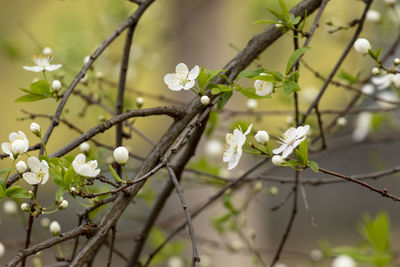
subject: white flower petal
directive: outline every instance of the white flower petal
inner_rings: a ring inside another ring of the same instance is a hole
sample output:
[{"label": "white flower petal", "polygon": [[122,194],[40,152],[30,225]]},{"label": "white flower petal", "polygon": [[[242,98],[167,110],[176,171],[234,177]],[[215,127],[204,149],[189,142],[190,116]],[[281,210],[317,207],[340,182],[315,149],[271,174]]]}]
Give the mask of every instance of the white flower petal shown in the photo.
[{"label": "white flower petal", "polygon": [[15,132],[13,132],[9,134],[9,139],[12,143],[14,141],[18,138],[18,134]]},{"label": "white flower petal", "polygon": [[37,72],[41,72],[45,69],[43,67],[37,66],[23,66],[24,69],[30,71]]},{"label": "white flower petal", "polygon": [[168,85],[175,85],[180,83],[178,77],[177,79],[177,75],[173,74],[166,74],[164,77],[164,82]]},{"label": "white flower petal", "polygon": [[190,80],[194,80],[198,77],[200,70],[199,66],[197,64],[195,67],[194,66],[190,72],[189,71],[188,78]]},{"label": "white flower petal", "polygon": [[2,143],[1,147],[4,153],[8,154],[9,156],[13,158],[13,155],[12,155],[10,143],[5,142],[3,143]]},{"label": "white flower petal", "polygon": [[72,163],[73,168],[76,173],[80,174],[79,172],[80,168],[84,163],[85,165],[85,162],[86,158],[84,154],[80,153],[82,154],[78,154],[75,158]]},{"label": "white flower petal", "polygon": [[29,167],[32,171],[36,173],[36,172],[40,171],[41,167],[40,160],[39,162],[38,158],[32,156],[32,157],[29,158],[27,162]]},{"label": "white flower petal", "polygon": [[49,71],[53,71],[58,69],[63,66],[62,65],[62,64],[57,64],[53,65],[50,65],[45,67],[46,70]]},{"label": "white flower petal", "polygon": [[244,134],[245,135],[249,134],[252,128],[253,124],[251,124],[248,128]]},{"label": "white flower petal", "polygon": [[42,180],[41,184],[45,184],[48,180],[49,176],[48,172],[46,172],[42,179]]},{"label": "white flower petal", "polygon": [[186,79],[188,75],[189,71],[187,67],[184,63],[179,63],[176,67],[176,75],[180,78],[182,79]]},{"label": "white flower petal", "polygon": [[273,154],[279,154],[281,153],[286,149],[287,145],[288,144],[283,143],[285,144],[283,144],[278,148],[272,150]]},{"label": "white flower petal", "polygon": [[23,179],[28,183],[32,185],[34,185],[40,183],[40,180],[35,173],[31,172],[27,172],[23,173]]},{"label": "white flower petal", "polygon": [[188,90],[192,88],[193,88],[194,84],[195,86],[195,82],[196,81],[192,80],[188,82],[183,86],[183,87],[184,90]]},{"label": "white flower petal", "polygon": [[286,159],[293,151],[294,150],[294,146],[292,145],[289,146],[288,145],[284,151],[283,150],[282,157]]}]

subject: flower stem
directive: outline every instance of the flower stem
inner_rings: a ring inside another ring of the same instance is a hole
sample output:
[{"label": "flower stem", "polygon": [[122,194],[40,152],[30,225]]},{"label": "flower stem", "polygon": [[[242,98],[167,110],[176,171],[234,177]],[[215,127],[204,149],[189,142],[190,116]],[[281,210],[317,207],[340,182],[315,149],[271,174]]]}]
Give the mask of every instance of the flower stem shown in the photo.
[{"label": "flower stem", "polygon": [[63,253],[59,244],[56,245],[56,246],[59,254],[62,259],[64,259],[65,258]]},{"label": "flower stem", "polygon": [[124,174],[125,176],[125,180],[128,181],[129,181],[126,168],[126,164],[124,164],[123,167]]}]

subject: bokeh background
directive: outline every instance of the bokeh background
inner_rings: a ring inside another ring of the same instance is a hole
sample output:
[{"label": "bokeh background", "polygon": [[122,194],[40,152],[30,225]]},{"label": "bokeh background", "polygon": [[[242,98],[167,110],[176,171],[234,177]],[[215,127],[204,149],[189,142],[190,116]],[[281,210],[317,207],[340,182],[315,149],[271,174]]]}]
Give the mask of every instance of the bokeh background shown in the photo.
[{"label": "bokeh background", "polygon": [[[20,111],[25,110],[33,113],[52,114],[58,104],[52,99],[27,104],[13,102],[23,93],[17,88],[27,88],[34,78],[42,78],[40,74],[24,71],[21,66],[32,64],[30,57],[41,52],[44,46],[51,47],[55,55],[54,63],[63,63],[63,68],[54,75],[62,76],[65,88],[82,67],[84,57],[91,54],[111,32],[135,10],[135,5],[123,0],[8,1],[0,0],[0,86],[2,103],[0,107],[1,121],[0,140],[6,142],[11,131],[24,130],[33,145],[36,139],[29,131],[30,120],[20,120],[28,116]],[[134,108],[136,97],[143,96],[146,107],[166,104],[145,94],[161,95],[184,103],[193,97],[192,92],[171,92],[164,83],[163,76],[173,71],[177,63],[184,62],[191,68],[195,65],[204,66],[209,69],[221,69],[253,35],[262,31],[267,25],[253,24],[255,20],[272,18],[264,6],[277,8],[277,0],[166,0],[155,2],[144,15],[135,33],[128,75],[126,109]],[[333,245],[354,245],[361,240],[357,230],[363,214],[368,213],[373,215],[385,210],[391,218],[393,250],[399,249],[399,205],[353,184],[336,184],[327,186],[305,187],[311,210],[305,212],[303,202],[299,202],[299,213],[281,261],[290,266],[329,266],[329,261],[313,265],[308,258],[309,251],[318,247],[321,240],[327,240]],[[360,174],[389,168],[398,164],[400,143],[392,139],[388,142],[352,144],[350,136],[353,128],[354,116],[349,116],[347,126],[328,137],[329,152],[315,155],[314,159],[323,167],[346,174]],[[330,27],[324,24],[329,20],[338,25],[344,25],[359,16],[363,9],[362,1],[336,0],[329,3],[305,60],[322,74],[327,75],[351,36],[353,29],[340,31],[334,34],[327,33]],[[275,212],[267,210],[281,201],[291,189],[288,185],[264,183],[264,190],[251,205],[248,212],[249,224],[257,233],[256,242],[267,262],[271,259],[289,218],[291,202]],[[215,205],[194,221],[196,233],[206,241],[200,244],[200,253],[207,253],[210,266],[250,266],[253,256],[244,250],[230,251],[213,228],[210,218],[222,212],[220,205]],[[108,82],[118,82],[120,58],[124,38],[118,38],[100,58],[87,76],[93,81],[89,86],[80,85],[76,88],[95,97],[100,96],[106,105],[112,108],[116,93],[116,85]],[[366,22],[362,37],[367,37],[375,47],[383,47],[384,52],[396,37],[395,15],[380,1],[375,1],[372,8],[382,13],[381,23]],[[20,248],[24,235],[25,213],[14,217],[7,216],[0,209],[0,241],[6,244],[6,254],[0,261],[3,265]],[[132,247],[132,230],[138,231],[150,206],[140,199],[119,223],[117,248],[127,255]],[[253,118],[249,116],[222,120],[211,138],[223,141],[225,133],[231,130],[234,120],[256,121],[256,129],[264,129],[277,136],[287,127],[288,115]],[[109,114],[94,106],[89,107],[81,118],[84,100],[72,95],[64,115],[84,131],[97,124],[101,118],[110,118]],[[282,71],[293,48],[291,36],[284,36],[264,52],[257,62],[267,69]],[[300,96],[301,110],[305,109],[322,84],[312,73],[302,67],[300,82],[302,89]],[[155,142],[172,121],[164,118],[137,119],[134,125]],[[355,93],[331,86],[319,106],[324,109],[339,109],[344,107]],[[341,68],[354,75],[367,76],[372,66],[371,60],[352,51]],[[272,99],[259,100],[257,110],[287,110],[293,108],[293,100],[278,92]],[[48,151],[55,151],[80,135],[62,125],[56,128],[48,146]],[[205,200],[214,190],[202,184],[185,182],[188,203],[193,206]],[[212,160],[226,177],[236,177],[259,159],[246,155],[237,169],[227,173],[220,157]],[[70,210],[51,215],[50,219],[57,219],[66,231],[78,223],[72,212],[80,206],[72,201]],[[151,146],[135,134],[125,143],[134,154],[145,156]],[[370,183],[380,187],[386,187],[395,194],[400,186],[397,174]],[[159,222],[163,222],[177,213],[183,221],[180,206],[173,195]],[[52,203],[56,187],[51,181],[39,190],[44,203]],[[176,244],[179,256],[189,255],[190,247],[185,231],[177,238],[184,241]],[[236,93],[227,108],[245,111],[247,99]],[[396,114],[392,114],[390,127],[384,127],[372,135],[396,133]],[[293,177],[293,170],[274,169],[268,171],[269,176]],[[34,230],[35,241],[50,237],[48,231],[36,224]],[[95,138],[110,145],[114,142],[113,131],[101,135]],[[43,263],[54,263],[55,249],[42,254]],[[103,266],[107,251],[104,247],[94,266]],[[208,139],[204,137],[199,148],[198,158],[202,156]],[[272,196],[267,193],[270,186],[278,186],[279,194]],[[37,122],[46,130],[50,120],[37,118]],[[104,160],[112,154],[108,151],[96,150]],[[240,202],[246,190],[241,190],[235,197],[235,201]],[[10,159],[2,159],[0,168],[10,166]],[[161,174],[155,181],[162,184],[168,176]],[[120,258],[115,257],[115,267],[124,264]],[[131,172],[140,162],[132,160]],[[158,260],[159,266],[167,266],[166,260]],[[153,183],[154,195],[161,188]],[[304,177],[315,177],[313,173],[306,171]],[[316,227],[311,224],[310,215],[316,220]],[[215,240],[220,246],[209,249]],[[287,1],[291,7],[300,1]],[[27,264],[34,265],[30,258]],[[166,231],[174,227],[169,225]],[[323,116],[329,121],[330,116]]]}]

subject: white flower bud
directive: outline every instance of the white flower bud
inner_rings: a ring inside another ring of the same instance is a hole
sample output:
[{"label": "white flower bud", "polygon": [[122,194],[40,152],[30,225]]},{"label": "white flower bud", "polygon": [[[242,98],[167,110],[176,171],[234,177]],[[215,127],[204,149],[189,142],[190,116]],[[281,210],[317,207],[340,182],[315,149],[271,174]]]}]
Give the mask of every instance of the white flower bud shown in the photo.
[{"label": "white flower bud", "polygon": [[82,143],[81,143],[79,147],[80,151],[85,153],[89,152],[90,148],[90,145],[86,142]]},{"label": "white flower bud", "polygon": [[374,67],[374,69],[373,67],[371,72],[373,73],[371,74],[378,75],[380,74],[380,71],[378,67]]},{"label": "white flower bud", "polygon": [[379,22],[381,18],[381,16],[379,12],[375,10],[368,10],[367,14],[366,15],[366,20],[374,23]]},{"label": "white flower bud", "polygon": [[0,241],[0,258],[2,258],[4,256],[5,252],[5,247]]},{"label": "white flower bud", "polygon": [[347,123],[347,119],[343,117],[339,117],[336,122],[337,124],[337,125],[341,126],[345,126]]},{"label": "white flower bud", "polygon": [[263,182],[259,181],[255,183],[253,187],[255,189],[253,190],[260,191],[263,189]]},{"label": "white flower bud", "polygon": [[279,20],[278,23],[275,24],[276,27],[279,28],[283,27],[283,24],[280,22],[283,22]]},{"label": "white flower bud", "polygon": [[126,164],[129,158],[129,153],[126,147],[120,146],[114,150],[114,159],[118,164],[122,165]]},{"label": "white flower bud", "polygon": [[78,190],[74,187],[71,187],[70,190],[71,193],[76,193],[77,191]]},{"label": "white flower bud", "polygon": [[361,54],[367,54],[368,52],[371,48],[370,42],[366,39],[364,38],[360,38],[355,41],[354,46],[353,46],[356,51],[357,52]]},{"label": "white flower bud", "polygon": [[349,256],[345,255],[340,255],[334,259],[331,266],[334,267],[356,267],[357,265],[355,261]]},{"label": "white flower bud", "polygon": [[49,227],[50,223],[50,219],[46,217],[43,217],[40,221],[40,225],[45,228]]},{"label": "white flower bud", "polygon": [[50,227],[49,225],[50,233],[54,236],[60,235],[59,234],[61,230],[60,224],[56,221],[52,221],[54,222],[51,222]]},{"label": "white flower bud", "polygon": [[370,95],[374,93],[375,89],[376,88],[372,85],[370,84],[366,84],[361,88],[361,92],[367,95]]},{"label": "white flower bud", "polygon": [[24,173],[26,171],[27,167],[26,163],[23,161],[18,161],[16,165],[16,169],[19,174]]},{"label": "white flower bud", "polygon": [[29,212],[31,210],[30,206],[26,203],[22,203],[21,206],[21,210],[25,212]]},{"label": "white flower bud", "polygon": [[85,75],[81,78],[80,82],[83,84],[86,84],[88,80],[88,76],[86,75]]},{"label": "white flower bud", "polygon": [[34,122],[32,122],[30,126],[30,129],[32,132],[33,133],[37,136],[40,136],[41,135],[40,130],[41,130],[40,125]]},{"label": "white flower bud", "polygon": [[264,144],[269,141],[269,136],[267,132],[265,131],[257,131],[256,135],[255,136],[256,141],[262,144]]},{"label": "white flower bud", "polygon": [[4,212],[8,215],[13,215],[17,214],[17,205],[14,201],[10,200],[6,200],[3,205]]},{"label": "white flower bud", "polygon": [[388,5],[393,6],[396,2],[396,0],[384,0],[384,3]]},{"label": "white flower bud", "polygon": [[278,166],[282,165],[283,161],[284,163],[284,158],[282,156],[278,155],[274,155],[271,160],[274,165]]},{"label": "white flower bud", "polygon": [[99,71],[97,71],[95,75],[97,77],[95,78],[102,79],[104,76],[103,72]]},{"label": "white flower bud", "polygon": [[67,208],[69,204],[67,200],[63,200],[59,205],[59,208],[62,209],[66,209]]},{"label": "white flower bud", "polygon": [[230,248],[234,251],[237,251],[241,249],[242,247],[243,249],[243,244],[239,239],[236,239],[232,240],[229,244]]},{"label": "white flower bud", "polygon": [[323,254],[320,249],[315,249],[311,251],[309,255],[311,260],[312,261],[316,262],[322,260],[323,256]]},{"label": "white flower bud", "polygon": [[138,97],[136,100],[136,104],[140,109],[142,107],[144,103],[144,99],[142,97]]},{"label": "white flower bud", "polygon": [[61,196],[57,201],[56,199],[56,203],[59,204],[63,201],[64,201],[63,197]]},{"label": "white flower bud", "polygon": [[180,257],[174,256],[170,258],[169,257],[167,264],[168,267],[182,267],[184,266],[184,262],[183,261]]},{"label": "white flower bud", "polygon": [[396,65],[396,66],[400,64],[400,58],[395,58],[393,61],[394,65]]},{"label": "white flower bud", "polygon": [[88,55],[84,57],[83,63],[86,64],[89,62],[90,58],[90,56]]},{"label": "white flower bud", "polygon": [[286,116],[285,120],[288,125],[289,123],[289,125],[293,123],[294,123],[294,117],[291,115],[287,116]]},{"label": "white flower bud", "polygon": [[271,195],[277,195],[279,193],[279,189],[275,186],[271,186],[268,190],[268,193]]},{"label": "white flower bud", "polygon": [[252,110],[256,109],[258,105],[257,101],[253,99],[249,99],[247,102],[247,109]]},{"label": "white flower bud", "polygon": [[205,153],[210,156],[218,156],[222,154],[223,152],[223,146],[220,141],[216,140],[211,140],[207,142],[205,148]]},{"label": "white flower bud", "polygon": [[60,81],[58,80],[53,80],[51,88],[53,92],[57,92],[61,89],[62,85]]},{"label": "white flower bud", "polygon": [[19,155],[25,152],[26,150],[26,142],[24,140],[18,139],[14,141],[11,146],[11,152],[15,155]]},{"label": "white flower bud", "polygon": [[48,55],[53,54],[53,50],[49,47],[44,47],[42,51],[43,56],[44,55]]},{"label": "white flower bud", "polygon": [[204,105],[208,105],[210,102],[210,98],[207,96],[205,95],[201,97],[200,100],[201,104]]}]

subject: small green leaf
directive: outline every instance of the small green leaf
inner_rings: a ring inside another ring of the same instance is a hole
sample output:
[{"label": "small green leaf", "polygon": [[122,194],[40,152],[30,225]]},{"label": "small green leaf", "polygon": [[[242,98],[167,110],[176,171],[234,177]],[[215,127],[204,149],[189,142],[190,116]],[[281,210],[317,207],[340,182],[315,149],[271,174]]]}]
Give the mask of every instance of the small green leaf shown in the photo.
[{"label": "small green leaf", "polygon": [[15,102],[32,102],[40,100],[47,98],[46,96],[40,95],[30,94],[26,94],[28,95],[25,95],[16,99]]},{"label": "small green leaf", "polygon": [[261,76],[256,76],[251,79],[256,80],[261,80],[271,82],[277,82],[281,81],[277,79],[277,77],[270,75],[259,75]]},{"label": "small green leaf", "polygon": [[63,177],[63,182],[67,188],[70,188],[71,184],[73,181],[75,176],[75,172],[71,166],[66,172]]},{"label": "small green leaf", "polygon": [[271,8],[267,7],[268,11],[273,15],[279,20],[283,22],[283,23],[287,21],[285,16],[282,14],[278,12]]},{"label": "small green leaf", "polygon": [[65,188],[59,188],[56,193],[56,196],[55,197],[58,202],[60,199],[66,191]]},{"label": "small green leaf", "polygon": [[23,198],[29,199],[32,197],[30,193],[25,189],[21,187],[17,186],[12,186],[5,190],[7,196],[14,199],[25,199]]},{"label": "small green leaf", "polygon": [[279,4],[284,16],[288,19],[289,19],[289,10],[286,4],[283,0],[279,0]]},{"label": "small green leaf", "polygon": [[118,183],[125,183],[125,181],[123,181],[120,177],[115,171],[111,165],[109,165],[109,168],[110,172],[114,178]]},{"label": "small green leaf", "polygon": [[307,163],[308,161],[308,144],[307,140],[305,140],[301,142],[299,146],[299,150],[301,158],[301,162],[303,163]]},{"label": "small green leaf", "polygon": [[247,78],[252,78],[256,76],[258,76],[265,71],[264,70],[263,68],[258,68],[255,70],[245,70],[239,73],[236,79],[238,80],[239,79],[244,77]]},{"label": "small green leaf", "polygon": [[248,98],[254,99],[258,99],[271,98],[271,96],[269,95],[264,96],[260,96],[256,94],[255,88],[244,88],[240,86],[236,86],[235,89],[237,91],[241,93]]},{"label": "small green leaf", "polygon": [[314,161],[309,161],[307,165],[309,167],[315,172],[318,172],[319,171],[319,167],[317,163]]},{"label": "small green leaf", "polygon": [[31,84],[30,88],[33,93],[35,94],[47,96],[50,92],[50,85],[47,81],[43,80],[39,80]]},{"label": "small green leaf", "polygon": [[288,61],[285,73],[287,75],[290,71],[291,70],[292,66],[296,61],[299,58],[311,48],[309,47],[301,47],[293,52]]},{"label": "small green leaf", "polygon": [[229,100],[232,95],[232,91],[228,91],[230,92],[225,92],[223,93],[221,98],[218,102],[217,106],[218,110],[222,110],[222,109],[226,104]]},{"label": "small green leaf", "polygon": [[288,95],[289,95],[293,92],[298,91],[300,91],[300,87],[299,86],[296,82],[292,81],[289,81],[285,80],[282,85],[283,85],[284,92]]},{"label": "small green leaf", "polygon": [[51,176],[56,184],[57,185],[60,187],[65,187],[63,188],[67,187],[64,185],[61,173],[58,169],[57,171],[56,168],[50,168],[49,171],[50,176]]},{"label": "small green leaf", "polygon": [[258,20],[252,23],[255,24],[275,24],[279,23],[278,21],[268,20]]},{"label": "small green leaf", "polygon": [[0,171],[0,175],[10,172],[13,168],[6,168],[1,170]]}]

